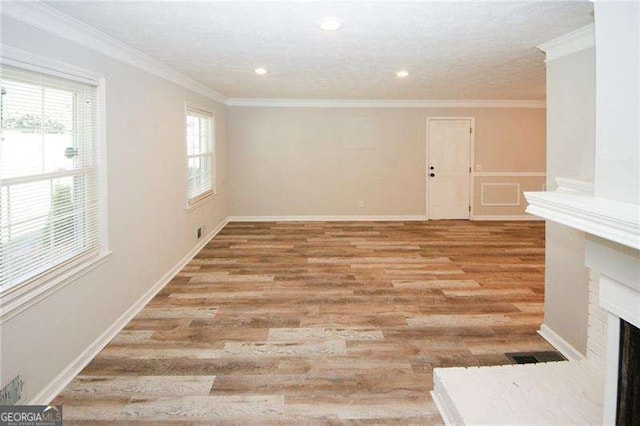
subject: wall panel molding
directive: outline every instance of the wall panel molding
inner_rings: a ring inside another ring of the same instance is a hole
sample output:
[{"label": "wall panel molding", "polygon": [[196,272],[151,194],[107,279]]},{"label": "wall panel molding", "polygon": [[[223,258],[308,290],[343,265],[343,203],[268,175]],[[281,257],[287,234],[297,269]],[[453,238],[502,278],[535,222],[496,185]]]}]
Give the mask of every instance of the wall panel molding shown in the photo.
[{"label": "wall panel molding", "polygon": [[474,177],[546,177],[546,172],[527,172],[505,171],[496,172],[486,171],[488,172],[483,171],[473,172]]},{"label": "wall panel molding", "polygon": [[[487,182],[483,182],[480,187],[481,189],[481,193],[480,202],[481,206],[493,207],[498,206],[521,206],[521,190],[520,183],[515,182],[501,183]],[[485,201],[485,197],[489,187],[507,187],[511,186],[515,188],[515,201],[511,201],[506,200],[503,202],[489,202]]]}]

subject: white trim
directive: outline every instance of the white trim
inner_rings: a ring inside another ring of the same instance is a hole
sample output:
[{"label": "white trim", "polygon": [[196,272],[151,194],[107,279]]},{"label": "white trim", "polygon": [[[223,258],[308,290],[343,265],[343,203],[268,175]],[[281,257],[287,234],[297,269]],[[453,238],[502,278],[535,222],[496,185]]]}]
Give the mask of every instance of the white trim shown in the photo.
[{"label": "white trim", "polygon": [[[6,291],[0,299],[0,324],[5,323],[17,315],[45,299],[108,261],[112,252],[105,252],[98,255],[94,255],[85,259],[79,263],[75,263],[70,267],[58,275],[44,281],[35,281],[22,286],[19,285]],[[61,267],[55,267],[54,271]]]},{"label": "white trim", "polygon": [[188,76],[146,54],[116,39],[101,32],[96,29],[45,4],[38,2],[3,2],[1,13],[12,18],[49,33],[59,36],[79,45],[92,49],[112,58],[126,63],[200,94],[224,104],[227,100],[226,96],[200,83]]},{"label": "white trim", "polygon": [[149,289],[106,330],[60,373],[39,392],[28,404],[33,405],[45,405],[51,402],[102,349],[133,319],[174,276],[184,268],[199,251],[227,225],[228,221],[226,220],[221,223],[201,241]]},{"label": "white trim", "polygon": [[470,220],[479,221],[540,221],[544,219],[531,215],[527,214],[520,215],[472,215]]},{"label": "white trim", "polygon": [[[91,254],[51,268],[49,273],[31,281],[0,292],[0,324],[4,323],[25,310],[41,301],[87,273],[105,263],[110,257],[108,230],[108,190],[107,167],[107,132],[106,109],[106,81],[103,76],[95,72],[19,49],[0,44],[0,63],[31,71],[79,82],[96,87],[96,121],[97,151],[96,156],[97,164],[93,167],[97,170],[98,224],[98,249]],[[55,176],[82,173],[85,169],[68,172],[44,174],[44,176]],[[22,182],[25,178],[17,178],[14,183]]]},{"label": "white trim", "polygon": [[98,201],[99,215],[98,220],[99,224],[100,252],[106,252],[109,248],[109,244],[108,189],[108,167],[107,142],[108,144],[107,131],[106,88],[106,78],[100,77],[96,93],[97,99],[97,134],[98,152],[97,157],[98,179]]},{"label": "white trim", "polygon": [[185,115],[190,112],[196,115],[198,114],[206,116],[213,118],[215,114],[214,110],[212,108],[195,103],[188,100],[184,102],[185,108]]},{"label": "white trim", "polygon": [[570,361],[577,361],[585,359],[586,357],[577,350],[569,343],[554,331],[547,325],[543,323],[537,333],[541,336],[550,344]]},{"label": "white trim", "polygon": [[455,422],[453,417],[451,414],[451,407],[448,406],[443,398],[441,398],[440,393],[434,389],[430,393],[432,399],[443,421],[446,426],[450,426],[460,424]]},{"label": "white trim", "polygon": [[546,177],[546,172],[523,172],[509,171],[493,172],[489,171],[485,172],[481,171],[479,172],[473,172],[474,176],[479,177]]},{"label": "white trim", "polygon": [[612,314],[622,319],[640,329],[640,291],[617,281],[604,274],[600,274],[599,279],[599,293],[600,307]]},{"label": "white trim", "polygon": [[72,65],[46,57],[41,56],[13,47],[0,44],[0,63],[19,68],[42,73],[90,85],[98,86],[103,78],[100,74]]},{"label": "white trim", "polygon": [[577,191],[573,192],[567,191],[558,191],[554,192],[523,192],[529,204],[526,210],[527,213],[533,214],[585,232],[594,235],[640,250],[640,205],[624,203],[602,198],[586,195]]},{"label": "white trim", "polygon": [[[333,215],[329,216],[307,215],[279,216],[263,216],[257,215],[255,216],[229,216],[228,221],[231,222],[292,222],[307,221],[311,222],[316,221],[409,221],[424,221],[428,220],[427,215]],[[545,220],[532,215],[524,214],[522,215],[472,215],[469,220],[490,221],[538,221]]]},{"label": "white trim", "polygon": [[203,193],[191,200],[187,200],[187,205],[184,209],[187,214],[197,209],[211,200],[218,194],[212,190],[210,190],[204,193]]},{"label": "white trim", "polygon": [[[480,202],[481,206],[521,206],[521,190],[520,183],[514,182],[503,183],[499,182],[483,182],[480,187],[481,191],[480,198]],[[517,195],[517,203],[485,203],[484,199],[485,195],[485,186],[515,186]]]},{"label": "white trim", "polygon": [[[184,147],[186,174],[186,203],[185,210],[187,213],[195,209],[204,204],[211,199],[217,194],[217,181],[216,177],[217,169],[217,163],[216,148],[217,142],[216,131],[217,127],[215,111],[210,108],[193,103],[189,101],[185,101],[184,106]],[[188,153],[188,148],[189,142],[187,138],[187,121],[190,114],[193,116],[210,120],[209,138],[210,148],[210,152],[191,156]],[[211,188],[194,196],[189,199],[189,194],[190,190],[189,185],[189,159],[198,156],[211,158],[211,171],[210,169]]]},{"label": "white trim", "polygon": [[85,168],[80,168],[37,174],[25,175],[9,178],[5,178],[1,181],[3,186],[9,186],[22,184],[36,182],[44,180],[49,180],[66,177],[70,177],[89,174],[95,167],[83,167]]},{"label": "white trim", "polygon": [[301,107],[334,108],[529,108],[542,109],[546,108],[546,100],[456,99],[291,99],[269,98],[231,98],[201,83],[145,53],[78,20],[65,14],[46,4],[34,0],[34,2],[3,2],[0,13],[44,31],[58,36],[138,68],[226,105],[244,107]]},{"label": "white trim", "polygon": [[325,221],[329,222],[336,221],[423,221],[427,220],[426,216],[420,215],[331,215],[327,216],[309,215],[294,215],[292,216],[229,216],[228,221],[231,222],[291,222],[310,221],[308,222]]},{"label": "white trim", "polygon": [[595,37],[594,24],[590,24],[586,26],[557,38],[554,39],[541,44],[537,48],[546,53],[546,62],[552,61],[586,49],[593,48],[595,45]]},{"label": "white trim", "polygon": [[469,120],[471,129],[470,135],[470,144],[469,163],[470,167],[469,178],[469,213],[468,218],[470,221],[474,213],[474,193],[475,183],[473,170],[475,162],[475,117],[465,116],[458,117],[452,116],[438,117],[426,117],[426,121],[425,156],[425,216],[430,219],[430,212],[429,208],[430,204],[430,183],[429,176],[430,172],[429,165],[429,155],[430,139],[429,135],[430,127],[429,122],[436,120]]},{"label": "white trim", "polygon": [[542,109],[546,108],[546,100],[493,100],[489,99],[483,100],[429,99],[308,99],[250,98],[229,98],[226,105],[241,107],[291,107],[330,108],[533,108]]},{"label": "white trim", "polygon": [[593,196],[594,190],[594,182],[583,181],[569,178],[556,177],[557,191],[574,191],[583,192]]}]

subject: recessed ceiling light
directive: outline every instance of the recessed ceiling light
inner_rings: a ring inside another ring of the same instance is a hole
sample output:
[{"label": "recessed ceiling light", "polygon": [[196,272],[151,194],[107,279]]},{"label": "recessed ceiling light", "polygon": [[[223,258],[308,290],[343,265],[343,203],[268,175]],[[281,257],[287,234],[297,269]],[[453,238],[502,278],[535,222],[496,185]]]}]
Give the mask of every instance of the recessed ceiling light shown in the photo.
[{"label": "recessed ceiling light", "polygon": [[397,77],[402,78],[404,78],[408,76],[409,74],[409,72],[405,70],[401,70],[396,73]]},{"label": "recessed ceiling light", "polygon": [[265,68],[259,67],[260,68],[256,68],[255,71],[256,74],[263,75],[267,73],[267,70]]},{"label": "recessed ceiling light", "polygon": [[340,19],[339,18],[335,18],[331,17],[333,18],[325,18],[321,20],[319,25],[322,30],[327,31],[335,31],[341,28],[342,27],[342,23]]}]

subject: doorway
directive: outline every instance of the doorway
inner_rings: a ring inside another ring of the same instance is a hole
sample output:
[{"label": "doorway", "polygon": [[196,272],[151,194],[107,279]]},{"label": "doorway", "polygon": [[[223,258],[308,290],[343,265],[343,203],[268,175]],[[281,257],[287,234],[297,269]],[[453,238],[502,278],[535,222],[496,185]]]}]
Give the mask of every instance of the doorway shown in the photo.
[{"label": "doorway", "polygon": [[426,196],[427,204],[427,214],[429,219],[469,219],[471,215],[472,198],[472,185],[473,135],[474,119],[467,117],[454,117],[450,118],[427,118],[427,192]]}]

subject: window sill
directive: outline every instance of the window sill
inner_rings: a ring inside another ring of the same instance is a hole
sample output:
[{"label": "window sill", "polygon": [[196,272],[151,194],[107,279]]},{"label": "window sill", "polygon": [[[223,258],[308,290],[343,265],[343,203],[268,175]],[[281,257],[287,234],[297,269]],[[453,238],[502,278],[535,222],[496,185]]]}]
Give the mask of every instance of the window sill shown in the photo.
[{"label": "window sill", "polygon": [[192,200],[188,200],[185,210],[187,213],[192,211],[203,205],[207,202],[214,198],[218,193],[214,191],[210,191],[200,195]]},{"label": "window sill", "polygon": [[0,293],[0,325],[27,309],[42,301],[67,285],[75,281],[84,275],[110,260],[111,252],[107,251],[96,256],[86,259],[43,282],[37,282],[30,283],[14,288],[7,289],[4,294]]}]

